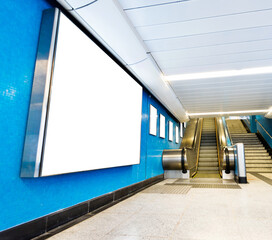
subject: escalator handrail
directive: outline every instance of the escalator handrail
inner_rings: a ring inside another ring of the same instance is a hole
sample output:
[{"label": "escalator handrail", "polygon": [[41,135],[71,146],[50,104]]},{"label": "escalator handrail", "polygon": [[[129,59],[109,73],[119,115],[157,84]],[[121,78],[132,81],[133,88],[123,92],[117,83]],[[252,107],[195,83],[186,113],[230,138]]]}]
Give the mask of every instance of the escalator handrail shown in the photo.
[{"label": "escalator handrail", "polygon": [[185,148],[182,148],[181,153],[181,163],[182,173],[185,173],[183,174],[187,173],[187,171],[185,165]]},{"label": "escalator handrail", "polygon": [[[224,117],[222,117],[222,120],[224,128],[225,135],[227,140],[229,140],[229,144],[226,145],[228,146],[232,146],[233,144],[233,142],[229,131],[228,126]],[[227,142],[228,144],[228,141]]]},{"label": "escalator handrail", "polygon": [[196,146],[196,137],[199,123],[199,117],[197,120],[197,124],[196,124],[194,136],[193,144],[192,148],[193,147],[194,150]]},{"label": "escalator handrail", "polygon": [[228,175],[230,172],[230,168],[229,153],[229,149],[228,148],[224,148],[225,153],[226,157],[226,167],[225,171]]}]

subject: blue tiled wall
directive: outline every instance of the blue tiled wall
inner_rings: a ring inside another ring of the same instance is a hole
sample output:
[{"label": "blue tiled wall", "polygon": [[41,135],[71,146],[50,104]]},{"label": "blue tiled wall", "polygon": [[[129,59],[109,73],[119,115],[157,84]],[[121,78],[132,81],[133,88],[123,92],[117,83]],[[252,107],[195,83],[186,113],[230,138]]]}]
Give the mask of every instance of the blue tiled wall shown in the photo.
[{"label": "blue tiled wall", "polygon": [[[272,149],[272,139],[269,137],[272,136],[272,119],[265,118],[263,115],[257,115],[256,118],[257,121],[264,127],[266,131],[264,131],[262,127],[257,123],[256,125],[257,129],[266,141],[270,146]],[[247,121],[245,121],[248,127],[251,129],[251,124]],[[269,135],[265,132],[267,131],[269,134]]]},{"label": "blue tiled wall", "polygon": [[[178,123],[168,114],[163,106],[145,91],[143,93],[141,150],[141,163],[137,165],[84,172],[34,179],[23,179],[19,177],[30,97],[41,17],[43,9],[51,7],[45,0],[31,0],[19,1],[7,0],[0,3],[0,27],[1,31],[0,44],[0,166],[0,231],[34,219],[112,191],[163,173],[161,158],[162,150],[168,148],[178,148],[179,144],[158,137],[159,133],[155,136],[149,135],[149,103],[158,109],[158,114],[162,113],[166,118],[167,123],[170,119],[174,124],[174,129]],[[168,123],[166,129],[166,136],[168,136]]]},{"label": "blue tiled wall", "polygon": [[257,130],[259,131],[266,141],[270,146],[272,149],[272,139],[269,137],[272,136],[272,119],[265,118],[265,117],[261,115],[257,115],[259,116],[256,116],[256,120],[260,122],[265,129],[270,135],[270,136],[265,132],[261,126],[257,123]]}]

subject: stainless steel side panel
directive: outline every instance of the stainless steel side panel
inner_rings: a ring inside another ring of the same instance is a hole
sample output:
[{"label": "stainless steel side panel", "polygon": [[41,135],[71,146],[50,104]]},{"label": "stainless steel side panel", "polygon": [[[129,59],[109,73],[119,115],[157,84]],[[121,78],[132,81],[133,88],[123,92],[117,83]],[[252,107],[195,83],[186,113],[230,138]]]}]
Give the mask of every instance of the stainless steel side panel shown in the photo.
[{"label": "stainless steel side panel", "polygon": [[181,149],[165,150],[163,151],[162,158],[163,166],[164,170],[171,170],[173,171],[182,169],[181,161],[182,155],[182,149],[184,149],[184,155],[185,169],[189,170],[190,176],[192,176],[197,170],[198,159],[201,136],[202,125],[203,119],[191,119],[188,123],[186,129],[180,148]]},{"label": "stainless steel side panel", "polygon": [[163,152],[162,161],[163,165],[163,169],[168,170],[181,170],[182,168],[182,167],[181,161],[182,153],[181,149],[174,149],[172,150],[164,150]]},{"label": "stainless steel side panel", "polygon": [[40,173],[40,168],[42,157],[42,149],[44,134],[49,93],[55,47],[59,15],[59,10],[54,8],[43,11],[38,48],[32,90],[26,133],[24,147],[20,177],[39,177]]},{"label": "stainless steel side panel", "polygon": [[188,168],[187,168],[190,172],[190,177],[192,177],[197,171],[200,146],[202,130],[203,118],[198,118],[200,119],[191,119],[189,123],[186,130],[185,141],[182,141],[181,147],[185,147],[186,149],[186,156],[188,164]]}]

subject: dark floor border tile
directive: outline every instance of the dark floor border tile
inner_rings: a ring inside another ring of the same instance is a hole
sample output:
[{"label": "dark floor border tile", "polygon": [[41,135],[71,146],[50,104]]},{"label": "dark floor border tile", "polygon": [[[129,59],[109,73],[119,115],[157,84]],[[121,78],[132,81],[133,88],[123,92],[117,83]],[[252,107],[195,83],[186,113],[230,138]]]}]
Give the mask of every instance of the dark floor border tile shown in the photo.
[{"label": "dark floor border tile", "polygon": [[112,206],[146,188],[150,186],[163,180],[164,179],[163,174],[156,176],[134,184],[128,186],[92,199],[87,201],[70,207],[53,213],[43,217],[34,220],[0,232],[0,240],[26,240],[30,239],[35,238],[35,240],[41,240],[46,239],[76,224],[87,219],[104,210]]},{"label": "dark floor border tile", "polygon": [[269,178],[264,176],[259,173],[254,173],[250,172],[249,174],[250,174],[258,178],[268,184],[272,186],[272,179]]}]

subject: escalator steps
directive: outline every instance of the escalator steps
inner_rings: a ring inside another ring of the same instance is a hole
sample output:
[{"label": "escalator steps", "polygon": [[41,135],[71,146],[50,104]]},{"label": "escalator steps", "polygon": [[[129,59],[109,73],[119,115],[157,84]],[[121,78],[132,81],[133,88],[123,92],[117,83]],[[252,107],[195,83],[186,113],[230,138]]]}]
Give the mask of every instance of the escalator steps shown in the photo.
[{"label": "escalator steps", "polygon": [[216,134],[214,118],[207,118],[203,120],[203,124],[201,140],[200,149],[198,168],[198,172],[196,176],[197,177],[218,177],[219,173],[217,150]]}]

